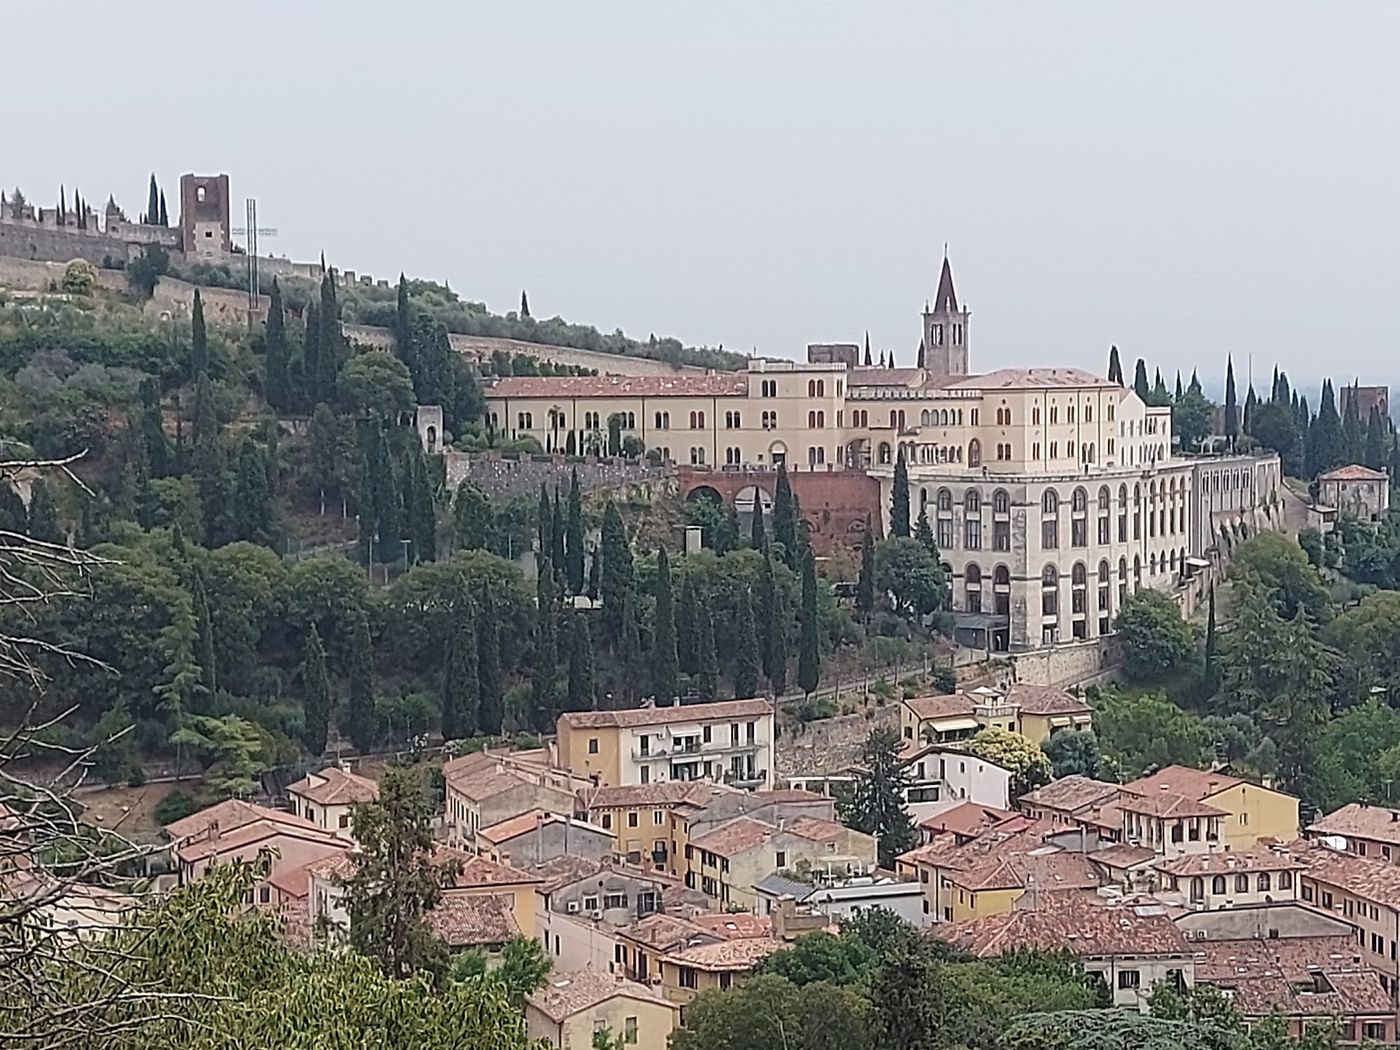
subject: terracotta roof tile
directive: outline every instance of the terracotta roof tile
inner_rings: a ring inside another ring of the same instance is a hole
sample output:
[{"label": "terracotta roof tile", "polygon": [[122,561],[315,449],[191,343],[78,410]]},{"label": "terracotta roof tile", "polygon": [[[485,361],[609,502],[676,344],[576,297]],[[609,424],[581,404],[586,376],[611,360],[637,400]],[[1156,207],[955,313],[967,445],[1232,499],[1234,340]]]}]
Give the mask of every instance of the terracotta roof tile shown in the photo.
[{"label": "terracotta roof tile", "polygon": [[700,780],[655,782],[642,785],[605,786],[583,789],[578,794],[585,808],[652,807],[663,807],[689,801],[700,803],[707,802],[715,789],[715,785]]},{"label": "terracotta roof tile", "polygon": [[1111,869],[1124,870],[1146,864],[1154,859],[1157,855],[1154,850],[1148,847],[1125,844],[1116,844],[1087,854],[1091,861]]},{"label": "terracotta roof tile", "polygon": [[971,697],[961,693],[916,697],[903,701],[921,720],[938,720],[957,717],[970,717],[975,713],[976,703]]},{"label": "terracotta roof tile", "polygon": [[1321,475],[1319,480],[1326,481],[1370,481],[1385,480],[1388,476],[1384,471],[1374,470],[1361,465],[1353,464],[1338,468]]},{"label": "terracotta roof tile", "polygon": [[1209,940],[1196,945],[1195,980],[1227,990],[1233,1003],[1248,1017],[1259,1017],[1277,1012],[1287,1016],[1342,1018],[1390,1015],[1394,1009],[1378,975],[1363,963],[1354,939],[1347,935],[1267,939]]},{"label": "terracotta roof tile", "polygon": [[1141,795],[1149,794],[1163,790],[1202,801],[1219,792],[1242,783],[1240,779],[1225,773],[1202,770],[1180,765],[1170,765],[1154,773],[1123,785],[1125,791]]},{"label": "terracotta roof tile", "polygon": [[1025,805],[1051,809],[1061,812],[1071,813],[1115,799],[1121,789],[1116,785],[1103,782],[1078,774],[1073,774],[1053,781],[1022,796],[1019,801]]},{"label": "terracotta roof tile", "polygon": [[826,843],[839,841],[848,837],[852,830],[839,822],[811,816],[801,816],[785,822],[781,829],[816,842]]},{"label": "terracotta roof tile", "polygon": [[509,899],[501,894],[485,894],[467,895],[447,894],[426,916],[428,927],[450,947],[472,947],[504,944],[520,934]]},{"label": "terracotta roof tile", "polygon": [[498,885],[539,883],[541,877],[506,864],[491,860],[483,856],[468,856],[458,851],[444,848],[438,851],[439,857],[459,860],[462,866],[454,886],[464,888]]},{"label": "terracotta roof tile", "polygon": [[748,850],[766,841],[780,831],[775,826],[746,816],[741,816],[720,825],[706,834],[690,841],[690,845],[696,849],[728,857]]},{"label": "terracotta roof tile", "polygon": [[672,375],[557,377],[508,377],[497,380],[486,389],[488,398],[567,398],[696,397],[746,397],[748,390],[748,377],[746,373],[723,373],[711,375]]},{"label": "terracotta roof tile", "polygon": [[1041,854],[1026,853],[1007,856],[993,856],[964,870],[950,873],[949,880],[962,888],[974,891],[1028,889],[1034,888],[1044,892],[1086,890],[1097,890],[1104,881],[1093,867],[1087,855],[1064,852]]},{"label": "terracotta roof tile", "polygon": [[1294,858],[1302,862],[1305,876],[1342,888],[1357,896],[1400,911],[1400,866],[1378,857],[1362,857],[1338,851],[1316,842],[1290,843],[1289,851]]},{"label": "terracotta roof tile", "polygon": [[965,801],[925,819],[917,824],[921,828],[935,833],[950,832],[960,835],[975,835],[986,828],[1014,815],[1011,811],[997,809]]},{"label": "terracotta roof tile", "polygon": [[372,802],[379,798],[378,784],[373,780],[332,766],[315,773],[310,773],[287,788],[287,793],[301,796],[322,805],[342,805]]},{"label": "terracotta roof tile", "polygon": [[1151,794],[1139,795],[1125,795],[1115,803],[1121,811],[1165,819],[1173,819],[1199,817],[1223,817],[1227,815],[1226,811],[1188,796],[1168,791],[1159,791]]},{"label": "terracotta roof tile", "polygon": [[603,868],[603,863],[585,857],[566,854],[562,854],[532,866],[529,870],[543,880],[538,888],[541,893],[552,893],[564,887],[598,874]]},{"label": "terracotta roof tile", "polygon": [[1400,845],[1400,810],[1360,803],[1351,803],[1323,817],[1308,827],[1308,833],[1316,835],[1338,835],[1363,839],[1393,845]]},{"label": "terracotta roof tile", "polygon": [[228,833],[221,832],[218,837],[188,840],[174,849],[177,857],[184,862],[191,863],[279,838],[292,838],[348,850],[351,843],[312,825],[300,827],[273,820],[260,820],[241,826]]},{"label": "terracotta roof tile", "polygon": [[604,975],[590,970],[566,973],[551,973],[544,987],[532,994],[529,999],[530,1004],[551,1020],[558,1023],[618,996],[669,1006],[660,996],[644,985],[613,975]]},{"label": "terracotta roof tile", "polygon": [[1082,895],[1057,893],[1041,897],[1041,907],[1023,909],[936,929],[937,937],[983,958],[1022,948],[1053,950],[1066,949],[1082,957],[1176,955],[1189,956],[1192,950],[1181,931],[1161,907],[1112,907],[1092,902]]},{"label": "terracotta roof tile", "polygon": [[667,960],[711,972],[727,971],[744,972],[752,969],[764,958],[785,946],[782,941],[771,937],[748,937],[722,941],[717,943],[697,945],[668,953]]},{"label": "terracotta roof tile", "polygon": [[1085,701],[1064,690],[1051,687],[1017,683],[1011,686],[1007,692],[1007,700],[1019,706],[1021,713],[1041,716],[1090,714],[1093,710]]},{"label": "terracotta roof tile", "polygon": [[1236,874],[1297,870],[1303,867],[1303,863],[1285,850],[1255,849],[1234,852],[1199,855],[1184,854],[1169,860],[1163,860],[1152,865],[1156,869],[1178,877],[1187,877],[1199,875]]},{"label": "terracotta roof tile", "polygon": [[228,799],[166,825],[165,830],[172,841],[177,842],[206,832],[214,824],[218,824],[221,833],[226,833],[253,822],[261,820],[271,820],[293,827],[318,829],[312,822],[288,812],[274,809],[237,799]]},{"label": "terracotta roof tile", "polygon": [[705,930],[725,939],[764,937],[771,935],[772,928],[771,919],[746,913],[722,914],[714,913],[696,916],[690,921]]},{"label": "terracotta roof tile", "polygon": [[1083,370],[1075,368],[1007,368],[980,375],[971,375],[954,384],[956,388],[985,390],[994,389],[1039,389],[1109,387],[1108,381]]},{"label": "terracotta roof tile", "polygon": [[754,718],[773,714],[773,706],[766,699],[755,698],[703,704],[658,706],[607,711],[570,712],[560,716],[559,723],[573,729],[620,727],[634,727],[684,722],[701,722],[725,719]]}]

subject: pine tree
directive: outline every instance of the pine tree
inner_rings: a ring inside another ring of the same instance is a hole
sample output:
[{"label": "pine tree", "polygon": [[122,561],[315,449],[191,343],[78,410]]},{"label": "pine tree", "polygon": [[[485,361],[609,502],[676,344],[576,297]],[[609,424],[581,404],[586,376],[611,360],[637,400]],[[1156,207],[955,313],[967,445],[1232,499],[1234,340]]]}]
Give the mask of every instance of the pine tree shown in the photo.
[{"label": "pine tree", "polygon": [[444,740],[464,739],[475,734],[479,709],[478,639],[471,599],[464,586],[459,587],[452,600],[449,630],[444,656],[441,692],[441,730]]},{"label": "pine tree", "polygon": [[763,570],[760,582],[761,596],[760,600],[764,647],[764,672],[774,696],[781,696],[785,690],[788,657],[786,631],[787,619],[781,592],[777,584],[774,567],[769,551],[765,549]]},{"label": "pine tree", "polygon": [[802,602],[800,612],[800,639],[797,684],[808,697],[819,684],[821,667],[819,634],[820,629],[814,559],[809,552],[803,561],[802,576]]},{"label": "pine tree", "polygon": [[31,497],[28,512],[28,534],[34,539],[44,543],[63,544],[66,538],[58,517],[58,509],[51,489],[43,476],[35,479],[31,487]]},{"label": "pine tree", "polygon": [[477,618],[479,727],[481,733],[493,737],[501,735],[504,714],[502,674],[500,660],[499,631],[492,594],[489,586],[483,586],[480,594],[479,613]]},{"label": "pine tree", "polygon": [[891,498],[891,534],[895,537],[910,537],[910,500],[908,470],[903,450],[901,449],[896,460]]},{"label": "pine tree", "polygon": [[190,377],[197,380],[200,375],[208,371],[209,363],[209,355],[201,292],[196,287],[193,296],[191,332]]},{"label": "pine tree", "polygon": [[703,604],[696,609],[697,628],[696,633],[696,645],[697,655],[695,681],[697,690],[702,701],[712,701],[718,698],[719,677],[718,658],[715,644],[713,618],[708,608]]},{"label": "pine tree", "polygon": [[304,714],[303,741],[312,756],[319,756],[326,750],[330,718],[333,706],[331,685],[327,671],[325,649],[314,622],[310,627],[305,645],[301,668]]},{"label": "pine tree", "polygon": [[1138,397],[1145,403],[1150,403],[1151,392],[1144,360],[1140,357],[1136,362],[1135,369],[1134,390]]},{"label": "pine tree", "polygon": [[767,548],[767,540],[762,501],[762,492],[755,489],[753,514],[750,532],[750,546],[757,551]]},{"label": "pine tree", "polygon": [[368,754],[374,743],[377,728],[372,645],[368,617],[361,609],[355,614],[350,641],[349,676],[349,697],[346,715],[345,734],[361,755]]},{"label": "pine tree", "polygon": [[270,290],[270,300],[263,340],[265,367],[264,395],[269,405],[281,413],[291,407],[290,354],[285,328],[285,317],[280,287],[275,277]]},{"label": "pine tree", "polygon": [[615,646],[621,639],[624,622],[623,612],[628,597],[634,589],[634,572],[632,556],[625,526],[614,502],[610,500],[606,506],[601,531],[601,549],[600,594],[603,604],[603,616],[610,637]]},{"label": "pine tree", "polygon": [[663,547],[658,550],[652,662],[653,694],[658,704],[670,704],[679,694],[679,665],[670,568],[667,550]]},{"label": "pine tree", "polygon": [[799,563],[798,527],[794,497],[785,464],[780,463],[778,468],[772,512],[773,538],[782,545],[783,561],[791,568],[796,569]]},{"label": "pine tree", "polygon": [[1117,347],[1114,344],[1110,349],[1107,378],[1110,383],[1115,383],[1121,387],[1123,384],[1123,376],[1121,364]]},{"label": "pine tree", "polygon": [[584,549],[582,511],[582,499],[577,468],[571,470],[570,486],[567,509],[567,521],[565,530],[566,562],[568,590],[571,595],[582,594],[585,583],[584,568]]},{"label": "pine tree", "polygon": [[1225,434],[1231,451],[1235,450],[1239,433],[1239,422],[1237,394],[1234,375],[1232,356],[1227,356],[1227,369],[1224,408],[1224,420]]},{"label": "pine tree", "polygon": [[867,620],[874,607],[874,597],[875,551],[873,529],[870,517],[867,514],[862,542],[862,551],[856,598],[856,608]]},{"label": "pine tree", "polygon": [[734,643],[734,694],[736,698],[745,699],[759,695],[760,665],[752,604],[748,590],[743,590],[739,593]]},{"label": "pine tree", "polygon": [[147,211],[140,221],[144,224],[157,226],[160,212],[159,193],[155,176],[152,172],[149,182]]},{"label": "pine tree", "polygon": [[217,678],[216,655],[213,637],[214,628],[202,571],[197,568],[193,573],[191,590],[197,636],[196,657],[199,663],[201,691],[211,706],[217,694]]},{"label": "pine tree", "polygon": [[159,225],[163,227],[169,227],[169,222],[166,201],[164,191],[161,189],[159,197]]},{"label": "pine tree", "polygon": [[521,318],[530,318],[531,315],[526,291],[522,289],[521,295],[520,314]]},{"label": "pine tree", "polygon": [[696,675],[698,668],[698,625],[699,611],[695,600],[694,587],[690,572],[681,575],[675,610],[677,653],[680,670],[687,675]]},{"label": "pine tree", "polygon": [[557,714],[554,696],[557,673],[558,641],[558,609],[554,575],[547,562],[539,567],[536,582],[536,624],[533,657],[531,665],[531,695],[534,726],[538,731],[545,732],[553,725]]},{"label": "pine tree", "polygon": [[594,658],[591,635],[587,619],[580,613],[574,612],[571,618],[572,622],[569,657],[567,711],[589,711],[596,707],[596,691]]},{"label": "pine tree", "polygon": [[930,553],[937,557],[937,549],[935,539],[927,514],[926,504],[921,509],[915,526],[914,537],[921,546]]}]

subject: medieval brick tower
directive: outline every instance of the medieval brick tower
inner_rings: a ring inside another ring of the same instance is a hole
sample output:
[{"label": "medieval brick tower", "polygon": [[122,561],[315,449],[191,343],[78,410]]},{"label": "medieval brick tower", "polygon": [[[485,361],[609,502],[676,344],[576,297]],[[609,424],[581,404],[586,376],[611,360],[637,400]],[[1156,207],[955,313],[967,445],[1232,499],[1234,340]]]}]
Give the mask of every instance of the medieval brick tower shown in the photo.
[{"label": "medieval brick tower", "polygon": [[926,304],[923,316],[923,337],[921,343],[919,364],[934,375],[963,376],[969,373],[968,342],[969,311],[960,308],[954,287],[949,261],[945,253],[936,294],[931,307]]}]

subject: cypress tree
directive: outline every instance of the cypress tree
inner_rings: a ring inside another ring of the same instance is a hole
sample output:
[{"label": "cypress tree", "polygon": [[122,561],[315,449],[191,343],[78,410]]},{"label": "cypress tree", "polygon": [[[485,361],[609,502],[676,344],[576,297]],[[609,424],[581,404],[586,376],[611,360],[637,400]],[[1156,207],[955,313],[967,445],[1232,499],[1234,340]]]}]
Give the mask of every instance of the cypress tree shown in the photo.
[{"label": "cypress tree", "polygon": [[271,289],[263,343],[264,347],[265,373],[264,394],[268,404],[278,411],[284,411],[290,407],[291,399],[289,363],[290,355],[285,332],[285,317],[280,287],[275,277]]},{"label": "cypress tree", "polygon": [[567,519],[565,534],[567,580],[569,593],[576,596],[583,592],[585,582],[583,529],[581,504],[582,500],[577,468],[571,470],[570,486],[567,509]]},{"label": "cypress tree", "polygon": [[320,329],[319,308],[315,301],[307,303],[304,313],[303,347],[300,372],[303,401],[308,406],[320,403],[329,403],[329,399],[318,396],[317,381],[320,371]]},{"label": "cypress tree", "polygon": [[368,617],[362,609],[354,614],[350,643],[349,676],[349,699],[346,714],[345,734],[362,756],[370,752],[375,739],[377,726],[373,672],[373,652]]},{"label": "cypress tree", "polygon": [[769,553],[766,549],[760,586],[760,609],[764,647],[764,672],[774,696],[781,696],[785,689],[787,668],[786,615],[781,593],[776,581],[774,566]]},{"label": "cypress tree", "polygon": [[667,552],[664,546],[658,550],[653,643],[652,670],[653,695],[658,704],[669,704],[679,693],[679,672],[671,577]]},{"label": "cypress tree", "polygon": [[234,493],[228,509],[232,521],[233,533],[237,539],[259,542],[267,538],[271,524],[270,497],[267,468],[263,454],[255,441],[247,436],[240,445],[236,467]]},{"label": "cypress tree", "polygon": [[[1387,457],[1387,433],[1384,419],[1381,415],[1377,406],[1372,405],[1366,426],[1364,464],[1374,470],[1385,470]],[[31,502],[31,521],[33,517],[33,506]]]},{"label": "cypress tree", "polygon": [[600,593],[603,604],[603,617],[614,645],[620,642],[624,625],[624,612],[626,601],[634,586],[634,571],[631,551],[626,530],[614,501],[610,500],[606,505],[601,533],[601,552]]},{"label": "cypress tree", "polygon": [[586,588],[586,594],[590,601],[596,602],[599,598],[600,582],[601,557],[598,548],[594,547],[590,552],[588,561],[589,567]]},{"label": "cypress tree", "polygon": [[1246,435],[1251,435],[1253,417],[1257,407],[1258,400],[1252,384],[1248,389],[1243,408],[1241,424],[1241,432]]},{"label": "cypress tree", "polygon": [[190,377],[195,380],[203,373],[207,372],[209,364],[209,356],[206,327],[200,290],[196,287],[193,297],[191,330]]},{"label": "cypress tree", "polygon": [[1330,380],[1326,380],[1323,385],[1319,409],[1309,428],[1309,458],[1308,469],[1310,476],[1315,476],[1342,464],[1345,451],[1345,442],[1340,419],[1337,412],[1334,391]]},{"label": "cypress tree", "polygon": [[29,527],[28,513],[21,497],[10,482],[0,479],[0,530],[18,535],[27,535]]},{"label": "cypress tree", "polygon": [[159,225],[163,227],[168,227],[169,223],[165,195],[162,189],[159,195]]},{"label": "cypress tree", "polygon": [[937,553],[935,538],[928,519],[925,505],[921,508],[915,527],[914,537],[923,548],[936,557]]},{"label": "cypress tree", "polygon": [[816,689],[820,679],[819,617],[815,576],[814,559],[809,552],[803,561],[802,578],[802,601],[800,613],[801,625],[797,684],[808,697]]},{"label": "cypress tree", "polygon": [[558,613],[554,575],[544,563],[537,574],[535,645],[531,667],[531,691],[533,720],[536,729],[542,732],[547,731],[553,724],[556,716],[554,694],[557,671],[558,641]]},{"label": "cypress tree", "polygon": [[317,357],[317,371],[315,379],[318,400],[332,401],[335,397],[337,377],[341,359],[343,342],[339,307],[333,273],[327,270],[322,279],[320,293],[320,306],[318,314],[319,349]]},{"label": "cypress tree", "polygon": [[759,685],[760,667],[752,604],[748,589],[739,592],[735,633],[734,697],[740,699],[746,699],[759,695]]},{"label": "cypress tree", "polygon": [[724,504],[722,515],[712,531],[711,547],[716,556],[723,556],[739,547],[739,524],[736,506],[732,502]]},{"label": "cypress tree", "polygon": [[1159,368],[1155,372],[1155,379],[1150,403],[1157,406],[1165,406],[1170,404],[1170,395],[1163,380]]},{"label": "cypress tree", "polygon": [[28,512],[28,534],[34,539],[44,543],[59,544],[65,542],[65,536],[59,521],[57,507],[52,491],[44,477],[35,478],[31,488],[31,497]]},{"label": "cypress tree", "polygon": [[541,482],[537,511],[537,548],[540,561],[544,562],[549,560],[553,551],[553,535],[554,531],[553,512],[553,506],[549,498],[545,484]]},{"label": "cypress tree", "polygon": [[785,464],[779,464],[775,489],[772,516],[773,538],[782,545],[784,562],[795,571],[799,564],[799,552],[797,518],[794,498]]},{"label": "cypress tree", "polygon": [[567,711],[583,711],[596,708],[595,668],[591,635],[586,617],[574,611],[571,618],[572,622],[569,657]]},{"label": "cypress tree", "polygon": [[675,612],[677,654],[680,670],[687,675],[696,675],[698,668],[698,616],[691,574],[687,572],[681,576]]},{"label": "cypress tree", "polygon": [[[1387,470],[1391,479],[1400,479],[1400,434],[1392,434],[1389,455],[1387,463]],[[85,509],[89,505],[91,501],[85,504]]]},{"label": "cypress tree", "polygon": [[425,460],[420,448],[416,444],[412,462],[413,475],[412,488],[413,503],[410,512],[413,555],[416,562],[436,562],[437,546],[436,507]]},{"label": "cypress tree", "polygon": [[697,658],[696,685],[702,701],[712,701],[718,698],[719,674],[718,661],[715,643],[713,619],[708,607],[701,605],[697,610]]},{"label": "cypress tree", "polygon": [[640,629],[637,610],[635,606],[636,597],[631,591],[624,594],[620,617],[622,626],[618,649],[618,661],[620,665],[622,681],[625,688],[624,697],[629,700],[636,699],[638,688],[638,673],[642,660]]},{"label": "cypress tree", "polygon": [[910,500],[908,470],[903,450],[901,449],[896,460],[891,498],[891,534],[896,537],[910,537]]},{"label": "cypress tree", "polygon": [[868,368],[872,367],[872,359],[868,329],[865,333],[864,348],[864,367]]},{"label": "cypress tree", "polygon": [[213,624],[202,572],[197,566],[192,575],[192,595],[197,637],[197,650],[196,655],[200,668],[200,680],[202,691],[211,706],[217,693],[217,678],[216,655],[213,638]]},{"label": "cypress tree", "polygon": [[867,620],[874,607],[874,595],[875,549],[872,523],[869,515],[867,515],[862,543],[862,551],[856,598],[856,608]]},{"label": "cypress tree", "polygon": [[1151,391],[1147,375],[1145,363],[1142,358],[1137,358],[1135,369],[1134,390],[1138,397],[1145,403],[1150,403]]},{"label": "cypress tree", "polygon": [[441,729],[444,740],[463,739],[475,734],[479,704],[478,642],[471,600],[464,586],[459,586],[452,603],[450,624],[444,659],[441,693]]},{"label": "cypress tree", "polygon": [[753,515],[750,533],[750,544],[753,549],[758,550],[766,549],[767,541],[762,502],[762,493],[755,488]]},{"label": "cypress tree", "polygon": [[494,603],[489,585],[482,585],[477,621],[479,728],[481,733],[492,737],[501,735],[504,712],[498,624],[496,620]]},{"label": "cypress tree", "polygon": [[394,329],[395,353],[406,366],[414,380],[415,390],[418,385],[418,377],[419,369],[414,339],[408,287],[405,275],[401,273],[397,289],[396,308]]},{"label": "cypress tree", "polygon": [[521,295],[520,314],[521,318],[530,318],[531,316],[529,308],[528,299],[526,291],[522,289]]},{"label": "cypress tree", "polygon": [[1214,582],[1212,581],[1209,588],[1208,609],[1208,619],[1205,643],[1204,677],[1208,692],[1213,695],[1216,687],[1218,670],[1216,666],[1217,649],[1216,618],[1216,603]]},{"label": "cypress tree", "polygon": [[149,182],[147,211],[142,217],[142,223],[157,226],[160,212],[159,193],[155,176],[152,172]]},{"label": "cypress tree", "polygon": [[460,484],[453,505],[453,529],[457,550],[488,549],[493,529],[493,513],[490,504],[481,488],[470,478],[464,478]]},{"label": "cypress tree", "polygon": [[1224,418],[1225,434],[1231,452],[1235,449],[1239,433],[1239,423],[1237,395],[1233,367],[1232,356],[1227,356],[1227,368],[1224,409]]},{"label": "cypress tree", "polygon": [[381,563],[396,561],[400,553],[399,542],[402,536],[400,487],[401,483],[390,457],[386,432],[382,424],[376,423],[368,430],[369,445],[367,478],[371,501],[369,505],[374,517],[374,534],[378,541],[376,552]]},{"label": "cypress tree", "polygon": [[60,199],[58,207],[58,225],[63,226],[67,225],[66,187],[61,183],[60,194]]},{"label": "cypress tree", "polygon": [[1123,384],[1123,376],[1121,364],[1117,347],[1114,344],[1110,349],[1107,378],[1109,382],[1115,383],[1121,387]]},{"label": "cypress tree", "polygon": [[558,587],[562,588],[567,577],[566,554],[566,525],[564,509],[561,505],[559,490],[555,487],[552,508],[551,563]]},{"label": "cypress tree", "polygon": [[1360,463],[1365,452],[1365,438],[1360,421],[1357,391],[1355,385],[1347,398],[1343,413],[1342,434],[1342,461],[1347,464]]},{"label": "cypress tree", "polygon": [[332,691],[326,664],[326,654],[318,631],[314,623],[310,627],[306,641],[301,666],[304,711],[303,742],[312,756],[319,756],[326,750],[330,718],[332,711]]}]

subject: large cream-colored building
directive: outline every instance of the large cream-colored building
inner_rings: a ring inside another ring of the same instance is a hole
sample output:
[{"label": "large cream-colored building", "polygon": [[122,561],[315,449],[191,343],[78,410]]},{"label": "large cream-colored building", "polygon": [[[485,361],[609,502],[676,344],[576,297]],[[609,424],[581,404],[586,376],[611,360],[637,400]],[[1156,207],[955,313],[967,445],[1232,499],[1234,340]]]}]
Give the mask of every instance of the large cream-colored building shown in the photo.
[{"label": "large cream-colored building", "polygon": [[1280,479],[1277,456],[1185,459],[1173,454],[1170,407],[1148,407],[1132,390],[1076,368],[1009,368],[969,374],[969,313],[959,303],[946,258],[933,302],[925,311],[917,367],[868,367],[854,344],[814,344],[805,362],[752,359],[746,372],[682,376],[513,377],[498,380],[486,390],[488,423],[510,437],[531,436],[549,450],[595,450],[604,445],[610,421],[674,463],[736,470],[785,464],[791,471],[864,470],[881,479],[885,514],[898,458],[908,465],[913,517],[925,507],[940,551],[951,569],[955,630],[959,642],[995,650],[1021,650],[1106,635],[1125,597],[1140,587],[1170,588],[1189,573],[1188,560],[1215,545],[1222,525],[1253,530],[1274,525]]}]

